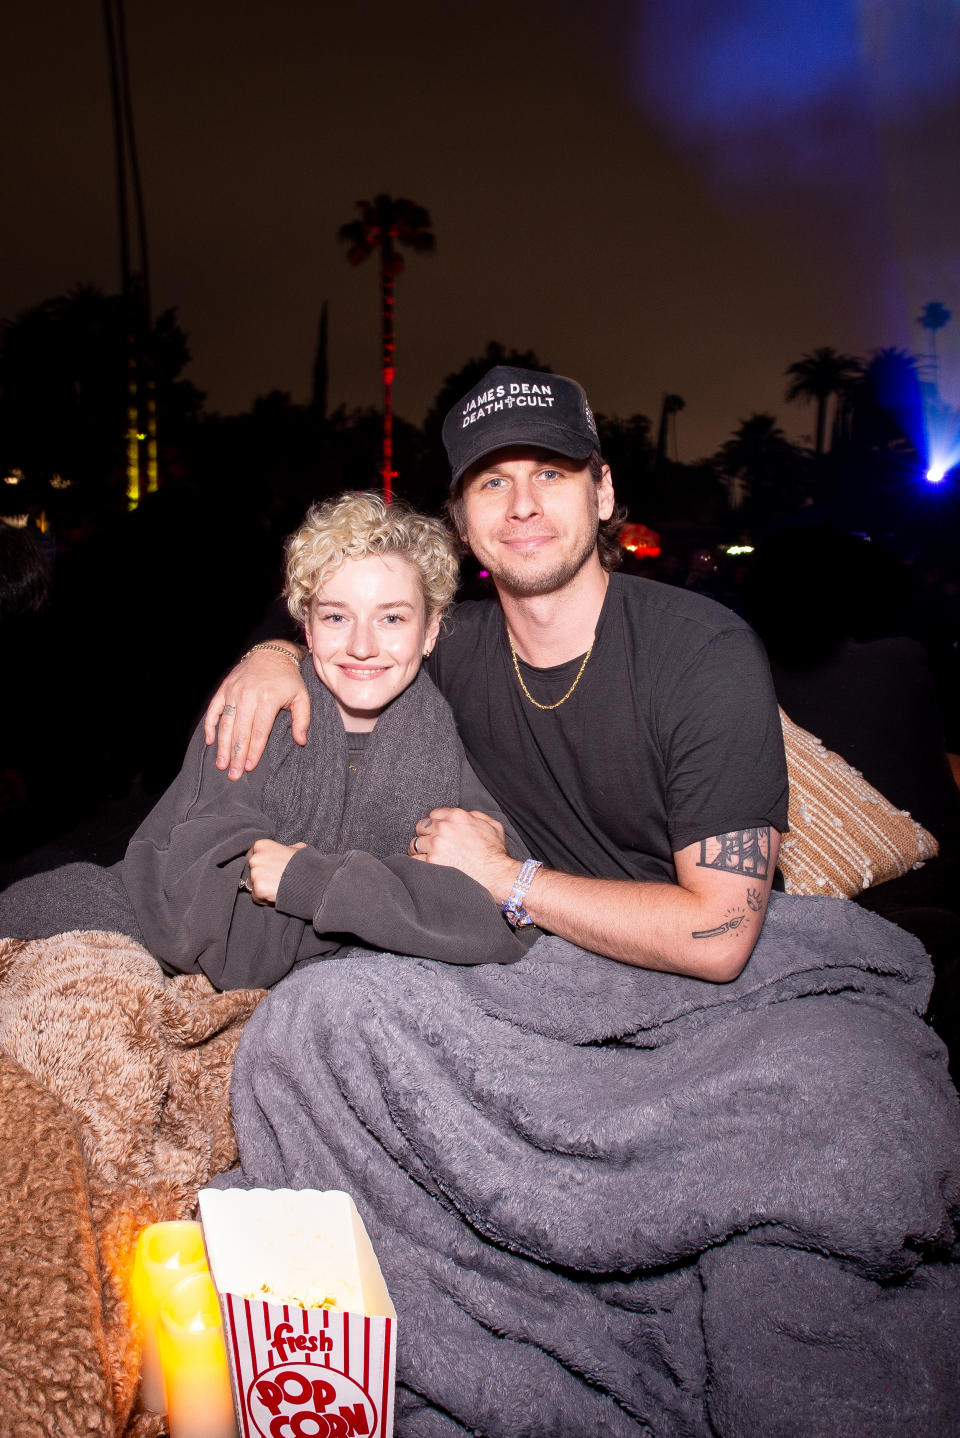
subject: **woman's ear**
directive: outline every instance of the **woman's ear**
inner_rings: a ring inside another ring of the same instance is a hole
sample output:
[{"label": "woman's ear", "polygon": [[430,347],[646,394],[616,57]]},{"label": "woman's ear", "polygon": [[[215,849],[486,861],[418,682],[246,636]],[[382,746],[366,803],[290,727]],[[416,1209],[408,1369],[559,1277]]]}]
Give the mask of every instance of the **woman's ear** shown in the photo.
[{"label": "woman's ear", "polygon": [[428,619],[425,631],[423,647],[423,659],[429,657],[436,643],[440,629],[442,614],[438,609]]}]

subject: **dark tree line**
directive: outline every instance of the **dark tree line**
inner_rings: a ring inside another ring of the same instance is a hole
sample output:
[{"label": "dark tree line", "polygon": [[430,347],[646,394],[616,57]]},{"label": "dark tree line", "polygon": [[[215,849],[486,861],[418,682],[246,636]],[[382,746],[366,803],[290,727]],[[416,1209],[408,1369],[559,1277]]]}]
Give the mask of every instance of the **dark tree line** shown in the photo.
[{"label": "dark tree line", "polygon": [[[129,511],[125,489],[126,322],[122,299],[83,286],[0,325],[0,514],[23,526],[52,564],[48,597],[37,616],[0,627],[4,672],[30,702],[7,710],[20,726],[6,747],[34,752],[16,771],[29,801],[5,792],[0,754],[0,860],[4,822],[17,849],[115,794],[124,795],[135,777],[153,794],[173,776],[211,685],[234,660],[279,589],[281,544],[311,502],[347,488],[379,488],[383,466],[383,411],[329,406],[325,320],[321,319],[311,397],[305,404],[278,390],[259,397],[246,413],[224,416],[204,411],[203,396],[185,377],[190,345],[171,310],[140,336],[156,379],[161,486]],[[935,492],[920,479],[923,421],[931,415],[931,391],[912,356],[889,348],[862,362],[821,350],[788,370],[790,393],[817,405],[816,443],[792,444],[771,414],[748,414],[713,455],[687,464],[675,458],[686,412],[681,396],[665,394],[656,425],[646,414],[596,415],[602,447],[629,518],[660,533],[665,554],[648,571],[735,604],[740,561],[717,559],[723,545],[757,541],[799,521],[829,521],[889,543],[897,554],[921,554],[931,576],[918,591],[935,597],[921,627],[951,684],[955,678],[956,604],[945,620],[944,595],[956,576],[953,489],[947,484]],[[440,437],[447,409],[494,364],[550,370],[548,358],[493,342],[438,382],[434,401],[420,426],[394,417],[391,460],[397,493],[422,509],[440,513],[448,492],[448,468]]]},{"label": "dark tree line", "polygon": [[[732,538],[759,532],[813,506],[863,530],[917,518],[925,423],[938,405],[941,425],[949,426],[951,414],[909,353],[883,348],[866,361],[822,347],[788,367],[786,399],[815,405],[815,442],[809,447],[792,443],[770,413],[748,414],[713,455],[684,465],[673,456],[685,406],[680,395],[665,395],[656,435],[647,415],[597,415],[602,446],[631,519],[653,526],[700,526]],[[75,533],[125,514],[124,451],[126,380],[125,312],[122,298],[80,286],[66,295],[48,300],[0,326],[0,463],[9,482],[0,485],[0,514],[42,517],[61,543]],[[188,339],[172,310],[160,315],[141,340],[156,381],[162,488],[191,494],[198,506],[239,508],[267,546],[294,525],[310,501],[347,488],[375,487],[383,481],[383,416],[379,409],[328,408],[325,317],[321,322],[312,398],[301,405],[279,390],[263,395],[243,414],[225,416],[204,412],[202,395],[183,374],[190,357]],[[423,508],[439,512],[447,493],[447,469],[441,441],[442,420],[449,406],[495,363],[551,369],[541,356],[493,342],[443,379],[422,425],[393,419],[391,464],[397,493]]]}]

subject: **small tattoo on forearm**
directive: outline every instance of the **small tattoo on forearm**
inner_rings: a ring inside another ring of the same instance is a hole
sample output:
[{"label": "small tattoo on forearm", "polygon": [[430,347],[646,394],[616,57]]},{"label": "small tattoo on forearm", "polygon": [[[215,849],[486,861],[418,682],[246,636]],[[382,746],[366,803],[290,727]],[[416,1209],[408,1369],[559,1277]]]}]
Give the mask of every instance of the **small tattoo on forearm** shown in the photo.
[{"label": "small tattoo on forearm", "polygon": [[748,888],[747,893],[747,903],[749,908],[754,912],[759,913],[763,907],[763,902],[762,891],[757,889]]},{"label": "small tattoo on forearm", "polygon": [[733,831],[701,840],[701,853],[697,866],[764,879],[768,875],[770,855],[770,827],[766,825],[756,828]]},{"label": "small tattoo on forearm", "polygon": [[715,937],[737,929],[746,919],[746,915],[742,912],[734,915],[725,922],[711,929],[703,931],[694,931],[691,936],[696,939]]}]

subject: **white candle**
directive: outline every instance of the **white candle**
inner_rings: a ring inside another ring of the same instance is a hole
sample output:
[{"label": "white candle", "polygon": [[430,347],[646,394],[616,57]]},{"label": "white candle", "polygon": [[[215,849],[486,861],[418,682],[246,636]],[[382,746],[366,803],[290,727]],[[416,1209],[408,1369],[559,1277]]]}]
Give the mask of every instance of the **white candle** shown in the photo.
[{"label": "white candle", "polygon": [[160,1308],[159,1345],[165,1392],[169,1438],[238,1438],[230,1379],[217,1294],[209,1274],[205,1272],[182,1279],[169,1290]]},{"label": "white candle", "polygon": [[178,1221],[151,1225],[140,1234],[137,1245],[132,1278],[133,1307],[142,1339],[141,1380],[141,1397],[144,1407],[155,1413],[166,1412],[158,1345],[159,1308],[171,1287],[186,1276],[207,1271],[202,1228],[198,1222]]}]

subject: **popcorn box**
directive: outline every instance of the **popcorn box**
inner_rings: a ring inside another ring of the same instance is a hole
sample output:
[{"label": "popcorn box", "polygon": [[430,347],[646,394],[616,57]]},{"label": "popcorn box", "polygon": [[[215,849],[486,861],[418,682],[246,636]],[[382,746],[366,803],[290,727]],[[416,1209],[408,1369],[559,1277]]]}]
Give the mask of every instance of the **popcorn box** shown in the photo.
[{"label": "popcorn box", "polygon": [[396,1315],[370,1241],[351,1196],[341,1191],[202,1189],[198,1199],[211,1272],[218,1294],[241,1438],[389,1438],[393,1432],[396,1335]]}]

